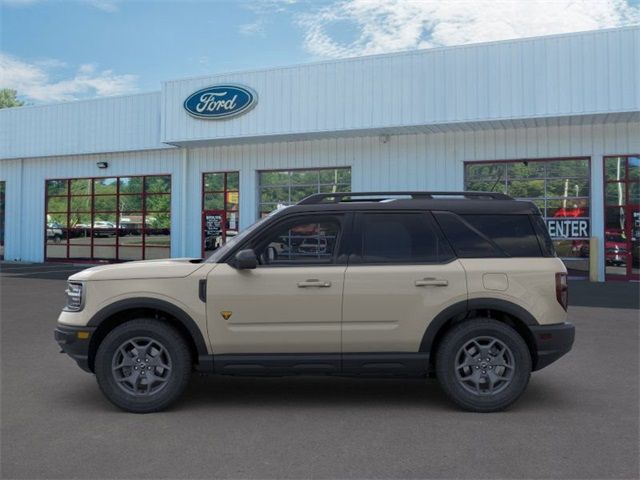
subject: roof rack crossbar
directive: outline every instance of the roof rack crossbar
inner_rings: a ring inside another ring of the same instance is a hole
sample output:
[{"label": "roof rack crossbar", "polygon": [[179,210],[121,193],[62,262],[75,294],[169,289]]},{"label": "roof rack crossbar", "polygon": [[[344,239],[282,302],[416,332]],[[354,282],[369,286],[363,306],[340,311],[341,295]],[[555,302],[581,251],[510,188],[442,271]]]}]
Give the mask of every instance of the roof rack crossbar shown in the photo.
[{"label": "roof rack crossbar", "polygon": [[333,201],[325,203],[339,203],[345,198],[370,197],[379,197],[383,199],[396,196],[408,196],[414,199],[432,199],[436,196],[461,196],[469,198],[482,198],[496,200],[513,200],[513,198],[505,194],[496,192],[464,191],[388,191],[384,192],[350,192],[320,193],[311,195],[298,202],[298,205],[319,204],[328,199]]}]

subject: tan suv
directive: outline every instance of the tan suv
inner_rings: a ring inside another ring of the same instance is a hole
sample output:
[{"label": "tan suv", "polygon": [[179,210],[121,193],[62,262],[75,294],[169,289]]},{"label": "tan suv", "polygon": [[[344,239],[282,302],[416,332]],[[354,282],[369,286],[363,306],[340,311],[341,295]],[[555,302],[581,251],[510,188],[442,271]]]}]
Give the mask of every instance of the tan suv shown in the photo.
[{"label": "tan suv", "polygon": [[448,396],[463,409],[485,412],[503,409],[517,400],[526,388],[531,372],[545,367],[571,349],[575,328],[566,322],[567,296],[566,269],[554,252],[540,212],[532,203],[514,200],[502,194],[475,192],[320,193],[268,216],[244,231],[207,259],[173,259],[137,262],[91,268],[69,277],[66,306],[60,316],[54,336],[60,345],[84,370],[95,373],[101,390],[112,403],[126,410],[141,413],[161,410],[176,400],[186,386],[192,371],[226,375],[278,376],[287,375],[321,375],[407,377],[436,376]]}]

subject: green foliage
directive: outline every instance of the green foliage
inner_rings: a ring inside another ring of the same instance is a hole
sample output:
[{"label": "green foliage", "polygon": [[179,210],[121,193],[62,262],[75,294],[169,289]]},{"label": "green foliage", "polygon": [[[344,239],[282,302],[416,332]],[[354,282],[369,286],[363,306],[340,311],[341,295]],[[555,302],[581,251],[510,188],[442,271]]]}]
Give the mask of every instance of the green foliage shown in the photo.
[{"label": "green foliage", "polygon": [[0,108],[4,108],[19,107],[24,105],[23,101],[17,99],[17,91],[15,90],[5,88],[0,90]]}]

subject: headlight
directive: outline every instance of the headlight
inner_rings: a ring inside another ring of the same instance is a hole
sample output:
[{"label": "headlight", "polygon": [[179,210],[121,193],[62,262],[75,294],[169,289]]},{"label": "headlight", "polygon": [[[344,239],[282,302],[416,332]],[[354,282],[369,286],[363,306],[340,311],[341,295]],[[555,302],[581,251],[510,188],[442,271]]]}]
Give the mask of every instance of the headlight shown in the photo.
[{"label": "headlight", "polygon": [[66,305],[63,310],[75,312],[81,311],[84,305],[83,288],[83,283],[68,282],[67,288],[65,291],[67,298]]}]

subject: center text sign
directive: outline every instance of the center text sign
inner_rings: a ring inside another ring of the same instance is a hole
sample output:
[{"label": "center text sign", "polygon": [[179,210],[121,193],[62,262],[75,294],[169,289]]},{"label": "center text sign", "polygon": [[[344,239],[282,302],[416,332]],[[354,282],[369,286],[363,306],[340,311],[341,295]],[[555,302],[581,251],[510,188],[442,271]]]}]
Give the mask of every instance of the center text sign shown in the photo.
[{"label": "center text sign", "polygon": [[571,239],[578,238],[589,238],[589,219],[557,218],[548,218],[546,221],[548,230],[551,237],[556,239],[561,238]]},{"label": "center text sign", "polygon": [[242,114],[254,107],[257,102],[257,94],[252,90],[247,87],[238,85],[214,85],[200,90],[190,95],[184,102],[184,108],[190,115],[198,118],[209,119],[224,119]]}]

